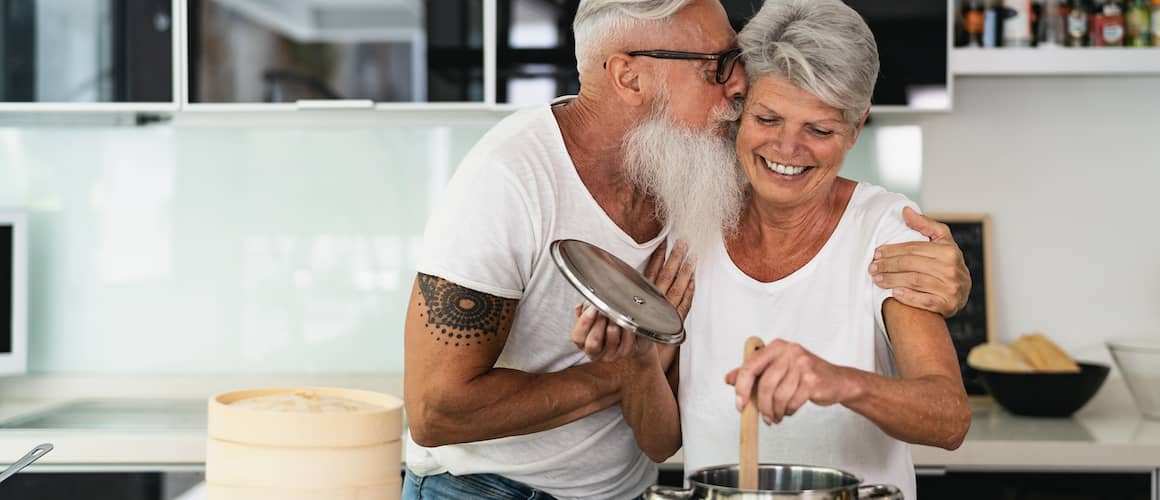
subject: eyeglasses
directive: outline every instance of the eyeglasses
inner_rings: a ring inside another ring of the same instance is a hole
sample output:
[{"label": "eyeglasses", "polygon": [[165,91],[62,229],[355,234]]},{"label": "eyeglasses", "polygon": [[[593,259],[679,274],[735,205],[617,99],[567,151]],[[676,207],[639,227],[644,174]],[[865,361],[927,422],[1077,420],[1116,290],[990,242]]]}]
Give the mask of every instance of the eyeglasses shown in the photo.
[{"label": "eyeglasses", "polygon": [[717,54],[661,50],[638,51],[628,52],[628,56],[642,56],[663,59],[692,60],[713,60],[717,61],[716,72],[716,84],[723,84],[728,82],[741,55],[741,48],[733,48]]}]

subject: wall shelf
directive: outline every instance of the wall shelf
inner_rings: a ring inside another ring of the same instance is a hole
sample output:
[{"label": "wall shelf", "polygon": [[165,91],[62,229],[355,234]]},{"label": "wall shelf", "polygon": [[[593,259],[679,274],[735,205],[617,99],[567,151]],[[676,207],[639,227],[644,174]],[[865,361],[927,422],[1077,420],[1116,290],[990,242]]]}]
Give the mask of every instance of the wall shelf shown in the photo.
[{"label": "wall shelf", "polygon": [[955,75],[966,76],[976,75],[1015,76],[1041,75],[1046,76],[1065,76],[1160,75],[1160,48],[1055,48],[956,48],[952,50],[950,60],[952,71]]}]

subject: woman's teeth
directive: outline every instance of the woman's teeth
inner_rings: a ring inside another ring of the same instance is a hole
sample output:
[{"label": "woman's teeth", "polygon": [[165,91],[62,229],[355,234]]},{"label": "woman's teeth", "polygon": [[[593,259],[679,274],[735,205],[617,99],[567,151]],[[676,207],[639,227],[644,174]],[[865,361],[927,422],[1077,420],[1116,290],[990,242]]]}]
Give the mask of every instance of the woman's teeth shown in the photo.
[{"label": "woman's teeth", "polygon": [[808,167],[798,167],[781,164],[767,160],[765,160],[766,166],[771,170],[782,175],[795,176],[800,175],[807,170]]}]

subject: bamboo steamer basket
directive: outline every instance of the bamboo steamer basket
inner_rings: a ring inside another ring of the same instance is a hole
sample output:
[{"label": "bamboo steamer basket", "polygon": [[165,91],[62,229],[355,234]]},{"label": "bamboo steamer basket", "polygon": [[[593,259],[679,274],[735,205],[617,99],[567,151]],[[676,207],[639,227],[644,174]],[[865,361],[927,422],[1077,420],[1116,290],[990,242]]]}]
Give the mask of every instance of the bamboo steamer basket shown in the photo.
[{"label": "bamboo steamer basket", "polygon": [[[398,500],[401,488],[401,465],[402,401],[396,397],[369,391],[333,388],[272,388],[230,392],[213,396],[209,402],[206,477],[209,500],[273,499]],[[275,408],[232,404],[255,398],[292,398],[298,405],[290,408]],[[334,401],[356,402],[342,405]]]}]

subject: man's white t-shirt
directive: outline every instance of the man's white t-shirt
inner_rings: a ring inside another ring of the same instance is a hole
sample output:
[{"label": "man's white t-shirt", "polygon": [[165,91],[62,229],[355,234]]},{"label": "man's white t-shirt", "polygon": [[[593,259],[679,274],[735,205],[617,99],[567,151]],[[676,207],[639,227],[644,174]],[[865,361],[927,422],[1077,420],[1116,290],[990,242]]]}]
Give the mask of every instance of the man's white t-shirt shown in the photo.
[{"label": "man's white t-shirt", "polygon": [[[680,348],[680,382],[678,394],[681,411],[686,475],[705,467],[738,463],[740,427],[733,387],[723,382],[726,374],[741,364],[744,343],[749,336],[758,336],[768,344],[778,338],[797,343],[828,362],[891,376],[895,375],[893,355],[882,318],[882,304],[891,292],[876,286],[867,270],[877,245],[927,239],[906,226],[900,215],[904,206],[914,206],[902,196],[864,183],[858,185],[835,231],[816,256],[802,268],[780,280],[763,284],[737,269],[720,240],[697,261],[695,298],[686,322],[687,340]],[[804,464],[837,468],[859,475],[866,483],[886,483],[899,487],[907,499],[915,499],[915,475],[909,445],[888,436],[869,420],[840,405],[821,407],[808,403],[793,416],[771,426],[759,425],[759,460],[764,463]]]},{"label": "man's white t-shirt", "polygon": [[[496,125],[468,153],[439,199],[427,226],[417,271],[496,296],[519,300],[515,321],[496,366],[534,373],[557,372],[589,361],[569,338],[576,319],[573,308],[584,300],[558,271],[548,251],[551,241],[568,238],[590,242],[616,255],[630,265],[643,269],[649,255],[666,238],[664,233],[645,243],[637,243],[608,217],[583,184],[568,153],[551,108],[546,105],[519,111]],[[656,480],[657,467],[639,448],[617,405],[563,426],[538,433],[465,444],[424,449],[407,436],[407,466],[418,475],[491,473],[505,476],[562,499],[615,499],[635,497]]]}]

